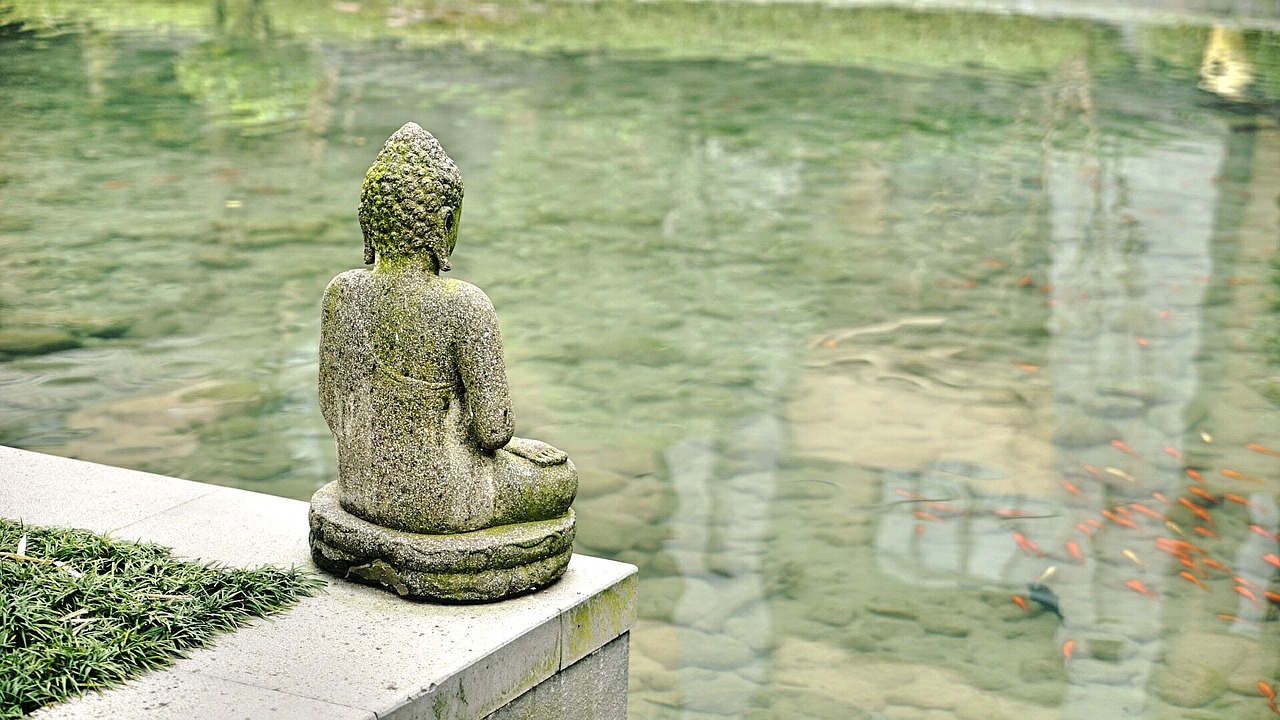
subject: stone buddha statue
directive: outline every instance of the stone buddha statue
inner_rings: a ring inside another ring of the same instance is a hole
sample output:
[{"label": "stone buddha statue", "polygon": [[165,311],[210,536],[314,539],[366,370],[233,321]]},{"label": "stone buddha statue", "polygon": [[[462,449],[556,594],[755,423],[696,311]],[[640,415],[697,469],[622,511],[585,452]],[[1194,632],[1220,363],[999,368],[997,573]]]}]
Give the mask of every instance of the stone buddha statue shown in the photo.
[{"label": "stone buddha statue", "polygon": [[486,293],[466,282],[443,278],[456,243],[464,188],[457,168],[433,136],[412,122],[391,135],[365,177],[358,214],[365,241],[365,260],[373,269],[344,271],[329,283],[323,298],[319,370],[320,406],[337,444],[338,478],[312,497],[312,555],[321,567],[413,597],[459,601],[496,599],[543,586],[562,575],[571,553],[577,473],[567,454],[545,443],[515,437],[497,315]]}]

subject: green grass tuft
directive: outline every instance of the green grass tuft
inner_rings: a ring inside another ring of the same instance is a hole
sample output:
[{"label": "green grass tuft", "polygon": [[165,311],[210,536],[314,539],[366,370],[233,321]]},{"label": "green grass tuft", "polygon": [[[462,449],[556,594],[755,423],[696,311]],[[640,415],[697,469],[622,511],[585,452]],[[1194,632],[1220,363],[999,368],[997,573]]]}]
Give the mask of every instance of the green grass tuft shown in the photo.
[{"label": "green grass tuft", "polygon": [[88,691],[112,687],[147,671],[166,667],[189,649],[209,645],[215,634],[245,625],[250,620],[287,607],[324,584],[322,579],[299,570],[274,568],[242,569],[179,560],[162,546],[121,541],[77,529],[27,527],[19,522],[0,518],[0,718],[18,718],[40,707]]}]

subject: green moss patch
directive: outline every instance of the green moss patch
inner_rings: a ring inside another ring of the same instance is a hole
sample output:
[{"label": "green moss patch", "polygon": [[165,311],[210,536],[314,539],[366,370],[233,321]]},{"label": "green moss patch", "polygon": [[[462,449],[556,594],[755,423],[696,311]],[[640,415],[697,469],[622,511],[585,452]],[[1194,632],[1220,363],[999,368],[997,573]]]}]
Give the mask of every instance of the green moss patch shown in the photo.
[{"label": "green moss patch", "polygon": [[321,579],[295,569],[239,569],[179,560],[165,547],[115,540],[83,530],[29,527],[12,520],[0,519],[0,718],[16,718],[45,705],[88,691],[109,688],[148,671],[168,666],[188,649],[209,645],[215,634],[245,625],[249,620],[286,608],[324,584]]}]

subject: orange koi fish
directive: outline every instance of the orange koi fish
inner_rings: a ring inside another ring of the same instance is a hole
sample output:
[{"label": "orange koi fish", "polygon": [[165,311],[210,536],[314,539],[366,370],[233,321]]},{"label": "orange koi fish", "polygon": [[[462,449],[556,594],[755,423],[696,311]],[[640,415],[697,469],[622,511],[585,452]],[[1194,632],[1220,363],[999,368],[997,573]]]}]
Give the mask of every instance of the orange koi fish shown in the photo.
[{"label": "orange koi fish", "polygon": [[922,523],[917,523],[914,527],[914,531],[917,536],[923,536],[926,531],[926,526]]},{"label": "orange koi fish", "polygon": [[1025,612],[1030,612],[1031,610],[1026,598],[1020,595],[1015,594],[1011,596],[1011,600]]},{"label": "orange koi fish", "polygon": [[1278,540],[1277,536],[1266,529],[1256,524],[1250,524],[1248,527],[1249,530],[1262,537],[1272,541]]},{"label": "orange koi fish", "polygon": [[1266,600],[1271,603],[1276,604],[1280,604],[1280,593],[1275,592],[1271,591],[1265,591],[1264,594]]},{"label": "orange koi fish", "polygon": [[1201,520],[1209,524],[1213,524],[1213,520],[1205,510],[1201,507],[1185,497],[1179,497],[1179,503],[1186,507]]},{"label": "orange koi fish", "polygon": [[1087,518],[1083,522],[1092,527],[1099,530],[1105,527],[1102,522],[1092,518]]},{"label": "orange koi fish", "polygon": [[1280,457],[1280,451],[1255,443],[1247,443],[1243,446],[1249,450],[1263,454]]},{"label": "orange koi fish", "polygon": [[1177,459],[1183,459],[1184,455],[1180,450],[1172,446],[1165,445],[1162,449],[1165,453]]},{"label": "orange koi fish", "polygon": [[1274,553],[1263,554],[1262,559],[1269,564],[1270,564],[1280,570],[1280,556]]},{"label": "orange koi fish", "polygon": [[1101,512],[1106,518],[1119,525],[1133,529],[1139,529],[1138,525],[1130,519],[1122,517],[1108,510],[1102,510]]},{"label": "orange koi fish", "polygon": [[1232,580],[1239,585],[1243,587],[1247,587],[1253,589],[1262,589],[1258,584],[1239,576],[1233,576]]},{"label": "orange koi fish", "polygon": [[1118,439],[1111,440],[1111,445],[1118,450],[1134,457],[1140,457],[1138,453],[1125,443]]},{"label": "orange koi fish", "polygon": [[1073,540],[1068,540],[1065,544],[1066,548],[1071,555],[1078,563],[1085,563],[1085,558],[1077,542]]},{"label": "orange koi fish", "polygon": [[1125,582],[1126,587],[1140,594],[1153,599],[1158,599],[1159,595],[1154,591],[1146,587],[1144,583],[1140,580],[1135,578]]},{"label": "orange koi fish", "polygon": [[1152,492],[1152,498],[1162,503],[1167,504],[1170,502],[1166,496],[1162,493],[1158,491]]},{"label": "orange koi fish", "polygon": [[1188,486],[1188,491],[1210,503],[1210,506],[1217,505],[1221,500],[1216,496],[1196,486]]},{"label": "orange koi fish", "polygon": [[1064,657],[1068,661],[1072,659],[1076,645],[1076,640],[1068,640],[1062,645],[1061,651]]},{"label": "orange koi fish", "polygon": [[1257,686],[1260,694],[1265,698],[1269,700],[1274,700],[1276,696],[1276,692],[1268,682],[1259,680]]},{"label": "orange koi fish", "polygon": [[1149,347],[1150,343],[1149,339],[1143,336],[1135,336],[1135,341],[1139,346],[1144,347]]},{"label": "orange koi fish", "polygon": [[1204,483],[1202,474],[1198,471],[1192,468],[1186,468],[1185,473],[1191,478],[1197,482]]},{"label": "orange koi fish", "polygon": [[1086,472],[1096,477],[1100,476],[1098,469],[1094,466],[1090,464],[1086,464],[1082,466]]},{"label": "orange koi fish", "polygon": [[1234,585],[1233,590],[1238,594],[1250,600],[1255,607],[1261,608],[1261,604],[1255,594],[1249,589],[1241,585]]},{"label": "orange koi fish", "polygon": [[1209,558],[1205,558],[1200,561],[1204,566],[1218,570],[1226,574],[1230,574],[1230,569],[1219,561]]},{"label": "orange koi fish", "polygon": [[1250,501],[1246,498],[1234,493],[1224,493],[1223,497],[1227,500],[1233,502],[1246,506],[1250,506]]},{"label": "orange koi fish", "polygon": [[920,510],[916,510],[912,512],[916,518],[932,522],[943,522],[942,518],[927,512]]},{"label": "orange koi fish", "polygon": [[1130,504],[1130,507],[1134,510],[1158,520],[1165,520],[1163,515],[1140,503],[1135,502]]},{"label": "orange koi fish", "polygon": [[1260,478],[1233,470],[1225,468],[1219,470],[1220,474],[1233,479],[1263,484],[1263,480]]},{"label": "orange koi fish", "polygon": [[1083,522],[1075,524],[1076,529],[1088,536],[1092,536],[1096,529],[1089,525]]},{"label": "orange koi fish", "polygon": [[1043,557],[1045,554],[1038,545],[1020,532],[1016,531],[1012,534],[1015,541],[1019,547],[1024,553],[1037,555]]},{"label": "orange koi fish", "polygon": [[1075,495],[1080,496],[1081,492],[1079,488],[1074,484],[1069,481],[1064,479],[1060,482],[1064,490]]},{"label": "orange koi fish", "polygon": [[1198,525],[1194,526],[1193,530],[1204,537],[1216,540],[1220,539],[1220,535],[1209,529]]},{"label": "orange koi fish", "polygon": [[1190,572],[1184,570],[1179,573],[1179,576],[1183,578],[1197,586],[1202,590],[1206,592],[1210,592],[1210,588],[1203,584],[1200,579]]}]

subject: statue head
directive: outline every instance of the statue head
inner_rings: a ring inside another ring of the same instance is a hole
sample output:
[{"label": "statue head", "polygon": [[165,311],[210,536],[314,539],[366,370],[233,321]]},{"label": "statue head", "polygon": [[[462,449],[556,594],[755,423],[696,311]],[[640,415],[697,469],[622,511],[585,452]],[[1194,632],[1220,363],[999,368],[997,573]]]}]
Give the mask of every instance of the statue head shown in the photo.
[{"label": "statue head", "polygon": [[449,259],[455,243],[463,193],[463,184],[457,167],[433,136],[415,123],[409,122],[392,134],[367,172],[362,189],[358,215],[365,242],[365,264],[372,264],[378,255],[386,258],[430,254],[441,272],[450,269]]}]

